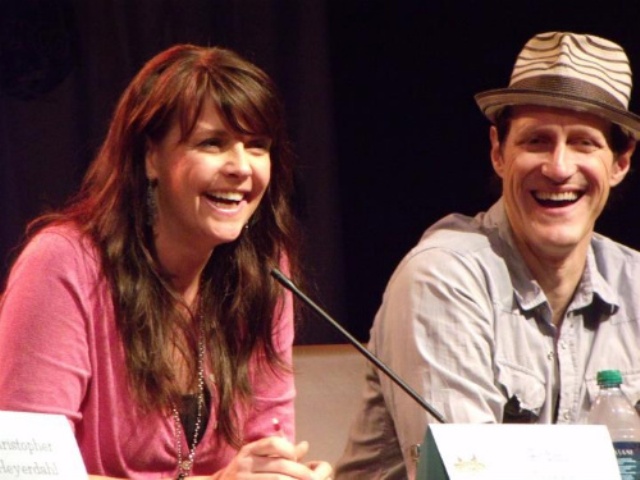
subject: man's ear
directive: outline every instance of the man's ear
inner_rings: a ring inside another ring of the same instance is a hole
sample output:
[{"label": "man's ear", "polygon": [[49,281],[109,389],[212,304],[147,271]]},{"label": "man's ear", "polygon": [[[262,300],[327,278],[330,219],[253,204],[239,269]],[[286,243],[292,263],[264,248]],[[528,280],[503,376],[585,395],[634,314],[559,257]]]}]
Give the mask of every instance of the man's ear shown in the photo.
[{"label": "man's ear", "polygon": [[501,178],[503,178],[504,168],[504,159],[502,154],[500,142],[498,138],[498,134],[497,130],[495,126],[490,126],[490,135],[491,149],[490,154],[493,168],[497,175]]},{"label": "man's ear", "polygon": [[621,183],[630,169],[631,159],[636,147],[636,140],[630,138],[628,148],[616,158],[615,157],[610,176],[610,186],[613,187]]}]

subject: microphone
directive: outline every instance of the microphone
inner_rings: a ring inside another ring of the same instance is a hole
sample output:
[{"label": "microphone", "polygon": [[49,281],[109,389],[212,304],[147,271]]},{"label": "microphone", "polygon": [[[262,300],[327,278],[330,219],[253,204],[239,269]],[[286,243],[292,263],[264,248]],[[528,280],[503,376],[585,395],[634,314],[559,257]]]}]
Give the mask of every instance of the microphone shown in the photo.
[{"label": "microphone", "polygon": [[279,283],[298,297],[308,306],[329,323],[341,334],[362,354],[381,371],[386,375],[398,386],[417,402],[419,405],[441,423],[446,423],[444,416],[425,400],[407,384],[384,363],[363,346],[343,327],[314,302],[305,294],[288,278],[278,268],[272,268],[271,274]]}]

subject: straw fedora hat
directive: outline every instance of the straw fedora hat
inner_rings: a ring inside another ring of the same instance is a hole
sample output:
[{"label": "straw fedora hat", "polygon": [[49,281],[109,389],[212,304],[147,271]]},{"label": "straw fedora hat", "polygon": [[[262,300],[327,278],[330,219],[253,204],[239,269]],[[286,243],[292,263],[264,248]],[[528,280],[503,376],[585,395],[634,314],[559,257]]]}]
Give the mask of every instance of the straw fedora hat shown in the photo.
[{"label": "straw fedora hat", "polygon": [[566,32],[547,32],[535,36],[527,42],[518,56],[507,88],[488,90],[475,95],[476,102],[486,117],[494,123],[496,116],[504,107],[514,105],[535,105],[564,108],[596,114],[618,125],[627,133],[636,139],[640,139],[640,116],[633,114],[628,110],[632,84],[632,74],[627,56],[622,48],[614,42],[596,36]]}]

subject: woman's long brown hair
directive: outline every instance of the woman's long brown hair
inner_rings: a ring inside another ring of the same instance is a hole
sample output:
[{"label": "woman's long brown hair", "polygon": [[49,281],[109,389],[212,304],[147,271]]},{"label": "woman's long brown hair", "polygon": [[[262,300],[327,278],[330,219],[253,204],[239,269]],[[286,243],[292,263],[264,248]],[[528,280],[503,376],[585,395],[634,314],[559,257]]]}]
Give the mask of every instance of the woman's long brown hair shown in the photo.
[{"label": "woman's long brown hair", "polygon": [[188,346],[183,352],[191,372],[196,372],[196,337],[192,315],[185,317],[185,306],[171,287],[171,278],[158,263],[154,250],[146,197],[148,182],[145,173],[146,146],[163,138],[174,121],[178,121],[185,140],[196,123],[205,99],[213,99],[226,123],[237,132],[265,135],[271,138],[271,182],[249,226],[236,241],[216,247],[204,270],[200,286],[200,312],[216,386],[215,401],[219,434],[230,444],[238,446],[242,440],[238,427],[237,406],[248,405],[252,397],[249,363],[253,356],[261,358],[275,375],[284,368],[272,339],[279,308],[282,304],[281,291],[270,277],[270,269],[285,260],[293,276],[297,276],[297,228],[290,203],[293,191],[292,159],[285,131],[283,108],[274,85],[264,72],[227,49],[178,45],[158,54],[144,66],[125,90],[116,108],[106,139],[86,175],[78,195],[61,211],[43,216],[32,224],[32,231],[50,223],[75,222],[95,243],[100,251],[103,272],[112,289],[117,325],[123,341],[131,387],[142,406],[147,409],[167,409],[180,396],[171,361],[170,351],[176,340],[175,324],[180,325]]}]

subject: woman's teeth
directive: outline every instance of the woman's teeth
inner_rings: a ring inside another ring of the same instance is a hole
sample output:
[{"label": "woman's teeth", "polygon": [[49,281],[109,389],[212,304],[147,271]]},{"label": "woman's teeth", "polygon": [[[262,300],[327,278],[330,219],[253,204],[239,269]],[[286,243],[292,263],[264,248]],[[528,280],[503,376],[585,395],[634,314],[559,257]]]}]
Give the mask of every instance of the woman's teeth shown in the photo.
[{"label": "woman's teeth", "polygon": [[215,193],[208,193],[206,194],[208,198],[217,203],[228,204],[236,204],[240,202],[244,199],[244,194],[237,192],[217,192]]}]

